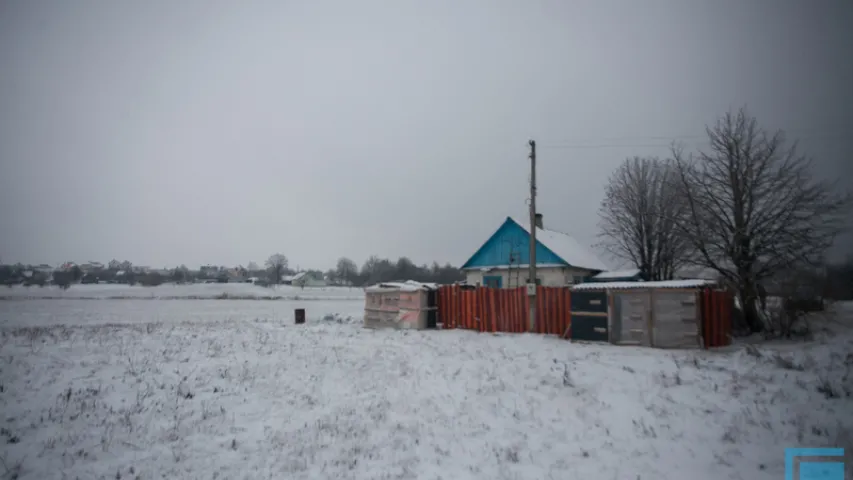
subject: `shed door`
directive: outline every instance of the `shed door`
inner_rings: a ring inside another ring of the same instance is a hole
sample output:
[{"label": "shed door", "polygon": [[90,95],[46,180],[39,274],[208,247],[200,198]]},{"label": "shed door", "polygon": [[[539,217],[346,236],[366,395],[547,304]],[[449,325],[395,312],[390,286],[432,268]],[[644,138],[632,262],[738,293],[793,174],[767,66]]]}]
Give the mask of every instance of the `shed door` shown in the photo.
[{"label": "shed door", "polygon": [[571,336],[572,340],[600,342],[605,342],[609,341],[608,321],[606,314],[580,314],[572,313],[571,320]]},{"label": "shed door", "polygon": [[607,342],[611,336],[608,327],[608,316],[607,291],[571,291],[571,336],[573,340],[577,340]]},{"label": "shed door", "polygon": [[483,283],[485,287],[498,288],[502,288],[502,276],[499,275],[495,276],[483,276]]},{"label": "shed door", "polygon": [[660,290],[655,292],[653,296],[654,320],[654,334],[655,346],[665,348],[699,347],[699,328],[697,320],[699,312],[697,304],[697,293],[693,291],[672,291]]},{"label": "shed door", "polygon": [[638,290],[631,292],[613,292],[613,328],[618,330],[613,335],[613,342],[621,344],[650,346],[651,340],[649,333],[649,324],[651,305],[649,291]]},{"label": "shed door", "polygon": [[606,314],[608,310],[607,299],[607,293],[604,291],[595,291],[573,290],[571,294],[571,311],[579,313],[589,313]]}]

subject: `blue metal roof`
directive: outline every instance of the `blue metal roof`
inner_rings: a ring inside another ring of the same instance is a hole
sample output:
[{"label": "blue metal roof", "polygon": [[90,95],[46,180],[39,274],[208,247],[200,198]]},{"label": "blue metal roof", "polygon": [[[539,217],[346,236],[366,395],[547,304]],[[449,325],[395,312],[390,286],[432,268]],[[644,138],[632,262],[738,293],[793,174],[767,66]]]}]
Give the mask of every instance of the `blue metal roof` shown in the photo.
[{"label": "blue metal roof", "polygon": [[[530,258],[529,253],[529,242],[530,236],[529,232],[511,217],[507,217],[505,221],[489,239],[466,261],[461,268],[466,269],[509,266],[510,265],[529,265]],[[537,238],[536,255],[536,265],[557,265],[572,266],[569,262],[549,248]],[[589,266],[575,265],[580,268],[590,268]]]}]

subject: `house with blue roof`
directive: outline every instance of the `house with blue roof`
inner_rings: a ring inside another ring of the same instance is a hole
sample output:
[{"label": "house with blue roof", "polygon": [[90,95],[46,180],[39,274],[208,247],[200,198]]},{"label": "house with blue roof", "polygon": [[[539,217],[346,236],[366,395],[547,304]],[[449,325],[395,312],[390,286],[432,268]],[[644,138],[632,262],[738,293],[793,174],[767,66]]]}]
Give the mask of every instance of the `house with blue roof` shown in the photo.
[{"label": "house with blue roof", "polygon": [[[500,226],[462,266],[468,284],[501,288],[513,288],[523,286],[527,283],[530,258],[530,230],[523,224],[508,216]],[[589,249],[567,234],[544,229],[541,215],[536,216],[536,249],[537,283],[544,286],[566,286],[579,283],[609,268]]]}]

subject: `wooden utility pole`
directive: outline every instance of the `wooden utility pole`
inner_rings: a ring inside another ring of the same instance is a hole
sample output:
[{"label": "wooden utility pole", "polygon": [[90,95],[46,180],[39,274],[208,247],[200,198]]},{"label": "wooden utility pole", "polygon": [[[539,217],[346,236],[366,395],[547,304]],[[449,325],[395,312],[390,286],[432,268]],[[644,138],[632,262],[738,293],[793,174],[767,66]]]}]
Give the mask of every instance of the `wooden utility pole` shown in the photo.
[{"label": "wooden utility pole", "polygon": [[530,186],[530,236],[529,241],[530,245],[529,256],[529,276],[527,286],[527,290],[529,301],[529,332],[535,331],[536,311],[536,293],[537,288],[536,281],[536,202],[536,145],[534,140],[529,140],[530,152],[531,169]]}]

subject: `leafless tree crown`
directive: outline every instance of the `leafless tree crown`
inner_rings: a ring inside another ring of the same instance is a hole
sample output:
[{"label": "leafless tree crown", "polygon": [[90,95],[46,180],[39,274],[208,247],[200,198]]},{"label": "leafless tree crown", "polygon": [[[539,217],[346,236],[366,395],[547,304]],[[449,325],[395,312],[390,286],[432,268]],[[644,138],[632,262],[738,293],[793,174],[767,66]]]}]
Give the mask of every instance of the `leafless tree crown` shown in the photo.
[{"label": "leafless tree crown", "polygon": [[288,260],[286,256],[279,253],[277,253],[270,256],[266,263],[266,267],[270,272],[272,281],[277,284],[281,282],[283,274],[288,267]]},{"label": "leafless tree crown", "polygon": [[766,278],[793,265],[818,263],[842,229],[850,196],[839,194],[832,184],[815,180],[812,175],[812,160],[797,153],[796,144],[786,148],[784,134],[780,132],[770,135],[758,128],[757,121],[742,109],[736,114],[728,114],[707,130],[711,147],[693,159],[686,158],[680,149],[673,150],[682,190],[689,206],[689,214],[681,224],[683,232],[700,253],[700,263],[733,280],[739,276],[738,271],[749,272],[756,279]]},{"label": "leafless tree crown", "polygon": [[756,120],[742,108],[738,113],[725,115],[712,127],[707,128],[710,146],[693,157],[686,156],[681,148],[673,147],[673,154],[677,173],[678,187],[688,206],[687,215],[678,218],[677,224],[679,232],[697,252],[696,262],[701,266],[715,270],[736,287],[745,301],[755,298],[758,282],[800,265],[814,265],[823,260],[824,255],[842,229],[850,199],[849,195],[837,193],[836,185],[814,179],[812,172],[812,160],[797,153],[796,143],[786,147],[785,135],[780,131],[770,135],[758,127]]},{"label": "leafless tree crown", "polygon": [[652,280],[670,280],[688,258],[689,245],[678,233],[676,226],[677,217],[685,215],[686,205],[677,188],[675,164],[652,157],[646,158],[634,157],[626,160],[610,177],[605,192],[605,196],[600,209],[600,236],[603,246],[615,257],[630,262]]}]

